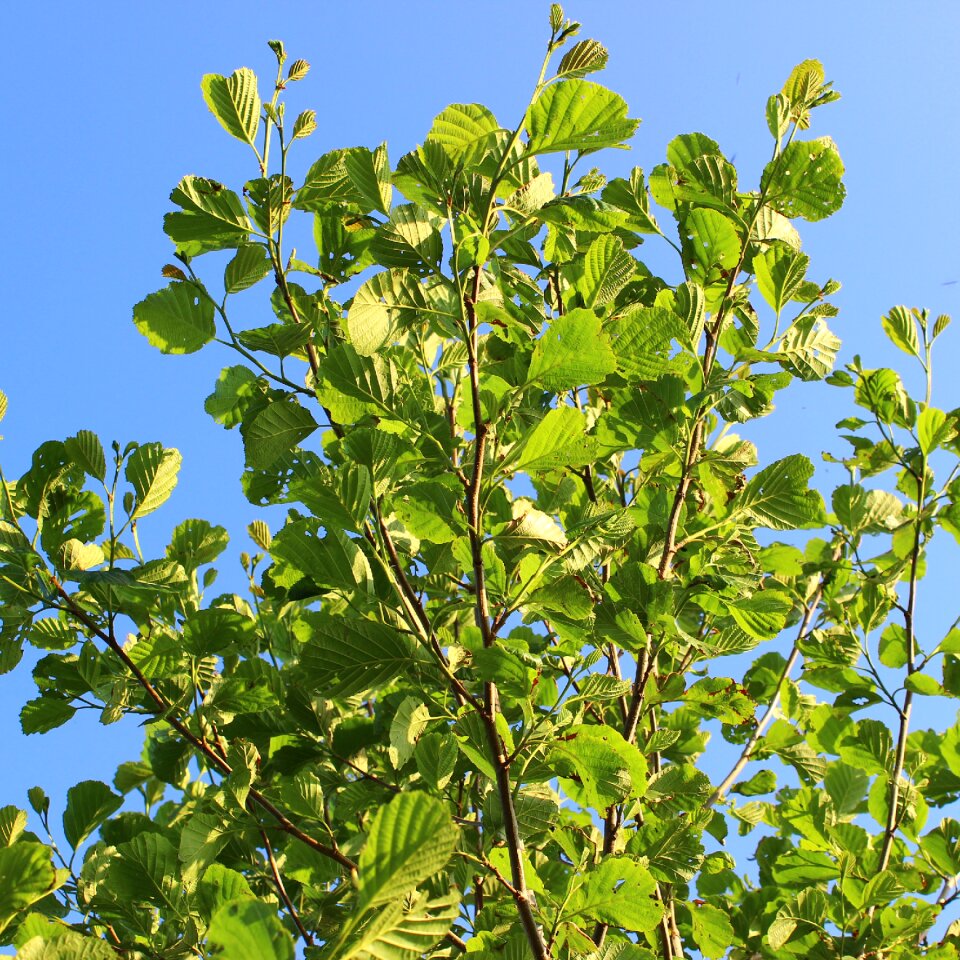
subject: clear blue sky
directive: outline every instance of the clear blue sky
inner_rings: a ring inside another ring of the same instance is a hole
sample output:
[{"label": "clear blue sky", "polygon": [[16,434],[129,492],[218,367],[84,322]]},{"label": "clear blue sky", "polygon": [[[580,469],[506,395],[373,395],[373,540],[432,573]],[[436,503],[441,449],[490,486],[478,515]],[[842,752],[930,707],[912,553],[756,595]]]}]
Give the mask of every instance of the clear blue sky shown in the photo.
[{"label": "clear blue sky", "polygon": [[[291,55],[313,63],[308,79],[290,90],[290,109],[317,108],[320,129],[299,153],[302,164],[330,148],[388,142],[393,161],[423,139],[433,116],[449,102],[484,101],[507,126],[518,120],[541,59],[549,3],[536,0],[449,2],[367,0],[350,5],[312,0],[134,3],[57,1],[12,4],[3,14],[2,99],[6,222],[1,289],[0,387],[10,397],[0,458],[8,478],[20,475],[38,443],[92,428],[105,440],[160,440],[185,456],[180,485],[168,505],[141,526],[145,549],[161,550],[171,528],[185,517],[205,517],[234,533],[224,583],[239,587],[234,557],[249,545],[242,529],[256,514],[239,491],[242,445],[202,413],[203,401],[228,355],[211,348],[189,358],[161,357],[131,325],[131,306],[164,283],[159,272],[172,250],[160,227],[169,192],[184,173],[199,173],[237,186],[253,174],[243,147],[223,134],[199,96],[200,75],[246,65],[272,78],[268,38],[283,38]],[[847,166],[848,202],[836,217],[801,229],[815,279],[843,281],[835,330],[871,367],[902,362],[882,343],[878,317],[897,302],[953,313],[959,322],[941,353],[937,405],[960,407],[960,282],[957,95],[960,90],[960,6],[954,2],[899,3],[854,1],[781,6],[765,2],[657,4],[620,0],[567,3],[567,12],[610,49],[610,67],[597,78],[622,94],[642,123],[631,152],[602,155],[597,162],[610,173],[657,164],[674,134],[700,130],[716,138],[741,169],[741,184],[754,183],[770,149],[762,109],[797,61],[819,57],[845,99],[817,113],[814,135],[833,135]],[[26,740],[19,735],[18,711],[34,690],[23,668],[0,679],[0,741],[4,771],[0,802],[26,805],[25,788],[41,782],[59,811],[67,786],[85,777],[110,781],[118,761],[135,758],[140,743],[137,726],[122,723],[106,729],[77,719],[60,731]],[[838,394],[802,385],[775,416],[776,429],[759,433],[763,462],[799,450],[818,460],[822,448],[844,449],[832,434]],[[932,627],[951,619],[955,577],[945,562],[926,588]],[[840,479],[821,469],[823,486]]]}]

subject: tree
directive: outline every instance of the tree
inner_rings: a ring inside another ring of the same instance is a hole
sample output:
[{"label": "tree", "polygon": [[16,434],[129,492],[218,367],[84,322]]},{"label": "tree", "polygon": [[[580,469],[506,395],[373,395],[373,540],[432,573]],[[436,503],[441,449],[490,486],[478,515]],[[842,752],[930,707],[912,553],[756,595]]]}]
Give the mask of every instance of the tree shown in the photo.
[{"label": "tree", "polygon": [[[959,537],[956,414],[933,406],[932,347],[950,319],[896,306],[882,320],[887,337],[926,372],[925,396],[913,399],[893,369],[833,368],[840,343],[828,327],[836,283],[811,281],[795,222],[821,220],[841,207],[843,163],[831,139],[808,134],[815,110],[837,98],[818,61],[801,62],[766,107],[773,152],[756,189],[741,189],[734,166],[704,134],[678,135],[664,165],[609,182],[583,159],[629,140],[637,125],[620,96],[585,78],[605,66],[606,51],[552,6],[547,54],[525,113],[511,129],[478,104],[452,104],[435,119],[422,145],[391,166],[385,145],[328,152],[295,185],[286,158],[317,126],[312,110],[288,123],[280,96],[309,69],[271,41],[279,69],[268,101],[251,70],[203,78],[204,100],[227,132],[253,150],[256,174],[239,193],[212,179],[183,177],[164,223],[178,262],[162,268],[168,283],[133,308],[136,326],[165,354],[192,353],[219,339],[240,355],[219,377],[206,412],[242,437],[250,502],[290,505],[281,529],[250,524],[249,597],[208,594],[227,531],[195,518],[178,524],[163,557],[143,556],[136,528],[175,487],[180,454],[157,443],[109,447],[88,431],[40,446],[23,478],[0,481],[0,663],[14,670],[26,642],[48,652],[34,671],[39,693],[21,712],[24,732],[45,733],[93,706],[106,724],[130,715],[145,722],[144,755],[119,767],[113,785],[84,780],[53,802],[37,787],[28,798],[50,842],[28,831],[25,810],[0,808],[0,934],[26,957],[293,957],[297,939],[308,956],[389,960],[418,956],[653,957],[955,957],[960,932],[929,933],[960,875],[960,823],[926,820],[960,796],[960,724],[941,732],[910,727],[915,698],[960,696],[960,629],[923,644],[915,624],[927,545],[939,529]],[[775,396],[794,381],[823,379],[850,393],[860,415],[841,420],[849,479],[825,500],[808,486],[814,467],[802,453],[759,467],[757,448],[732,431],[773,411]],[[678,283],[654,275],[635,255],[644,238],[672,245],[683,269]],[[273,323],[240,330],[235,303],[270,287]],[[714,784],[702,767],[717,730],[740,757]],[[724,844],[731,826],[755,842],[756,870],[744,877]],[[311,215],[317,257],[298,259],[286,240],[298,215]],[[761,649],[743,676],[723,677],[723,657]],[[201,257],[228,251],[222,282]],[[65,849],[52,838],[53,810],[61,811]],[[788,632],[787,656],[760,646]]]}]

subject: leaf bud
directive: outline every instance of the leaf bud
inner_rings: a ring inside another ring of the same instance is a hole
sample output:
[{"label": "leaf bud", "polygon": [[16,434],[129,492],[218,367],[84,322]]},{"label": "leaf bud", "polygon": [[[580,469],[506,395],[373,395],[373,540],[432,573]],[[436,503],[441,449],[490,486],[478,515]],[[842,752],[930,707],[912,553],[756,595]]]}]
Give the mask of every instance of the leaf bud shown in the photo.
[{"label": "leaf bud", "polygon": [[286,54],[284,45],[282,40],[268,40],[268,45],[275,55],[280,65],[284,63],[286,59]]}]

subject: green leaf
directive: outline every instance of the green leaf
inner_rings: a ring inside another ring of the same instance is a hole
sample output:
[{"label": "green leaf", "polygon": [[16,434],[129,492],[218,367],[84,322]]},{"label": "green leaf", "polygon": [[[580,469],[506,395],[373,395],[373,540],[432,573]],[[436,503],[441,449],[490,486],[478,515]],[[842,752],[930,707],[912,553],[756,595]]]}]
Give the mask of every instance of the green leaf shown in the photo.
[{"label": "green leaf", "polygon": [[147,443],[139,446],[128,459],[125,468],[125,478],[133,486],[136,495],[135,506],[131,517],[140,518],[154,511],[168,499],[177,483],[177,477],[182,461],[179,451],[172,449],[166,449],[159,443]]},{"label": "green leaf", "polygon": [[227,265],[224,274],[224,285],[226,293],[233,294],[252,287],[270,273],[274,269],[266,247],[261,244],[243,244],[238,247],[235,255]]},{"label": "green leaf", "polygon": [[49,849],[42,844],[31,842],[21,842],[0,849],[0,934],[6,929],[17,914],[45,896],[58,886],[57,873],[52,863]]},{"label": "green leaf", "polygon": [[322,620],[311,625],[309,633],[310,641],[301,652],[301,664],[309,681],[327,697],[348,697],[363,691],[380,687],[411,668],[413,661],[413,648],[408,638],[387,625],[368,620],[345,618],[334,621]]},{"label": "green leaf", "polygon": [[944,818],[934,830],[921,838],[920,843],[921,850],[929,862],[945,876],[954,876],[960,872],[960,823],[952,818]]},{"label": "green leaf", "polygon": [[229,134],[254,147],[260,119],[261,103],[257,89],[257,76],[249,69],[243,66],[229,77],[209,73],[202,78],[201,87],[206,105]]},{"label": "green leaf", "polygon": [[[89,936],[83,936],[70,930],[62,924],[48,919],[38,912],[29,913],[17,930],[17,940],[24,944],[17,954],[18,960],[116,960],[116,953],[107,941]],[[38,921],[37,928],[41,922],[46,929],[41,933],[30,936],[32,924]],[[49,935],[51,939],[44,939]]]},{"label": "green leaf", "polygon": [[207,934],[207,944],[209,952],[233,960],[294,960],[295,950],[292,938],[284,928],[277,916],[276,906],[259,900],[245,898],[226,903],[213,916]]},{"label": "green leaf", "polygon": [[245,411],[262,393],[262,383],[249,368],[237,365],[222,369],[214,388],[214,392],[205,399],[204,408],[208,414],[228,430],[243,421]]},{"label": "green leaf", "polygon": [[391,270],[376,274],[364,283],[355,295],[347,315],[347,329],[350,341],[358,354],[362,356],[372,356],[389,341],[396,330],[405,323],[413,323],[426,312],[427,306],[422,286],[416,276],[404,270]]},{"label": "green leaf", "polygon": [[414,204],[403,204],[394,208],[388,221],[380,228],[371,245],[371,252],[379,264],[389,267],[407,268],[421,275],[434,272],[438,269],[443,250],[442,238],[432,218],[420,207]]},{"label": "green leaf", "polygon": [[229,537],[224,527],[211,525],[207,520],[189,519],[180,523],[174,530],[166,552],[167,557],[181,564],[187,572],[212,562],[221,554],[228,544]]},{"label": "green leaf", "polygon": [[452,856],[458,833],[444,807],[438,800],[422,793],[405,793],[396,795],[391,802],[380,810],[372,823],[359,862],[358,907],[363,910],[396,900],[442,869]]},{"label": "green leaf", "polygon": [[616,370],[616,358],[605,334],[600,320],[592,310],[577,308],[552,321],[535,344],[527,376],[529,382],[541,382],[547,389],[557,392],[602,382],[608,374]]},{"label": "green leaf", "polygon": [[605,811],[611,804],[620,802],[628,797],[641,795],[646,785],[646,763],[637,746],[627,743],[619,733],[611,728],[581,725],[570,730],[563,740],[553,745],[547,760],[567,782],[567,790],[581,788],[583,805],[599,812]]},{"label": "green leaf", "polygon": [[730,220],[717,210],[698,207],[689,211],[683,218],[681,228],[683,241],[682,248],[685,262],[689,267],[691,279],[704,286],[723,278],[722,273],[736,268],[741,252],[741,241],[735,226]]},{"label": "green leaf", "polygon": [[856,815],[867,794],[870,779],[868,774],[862,768],[839,761],[830,764],[824,779],[824,787],[832,802],[836,812],[841,818]]},{"label": "green leaf", "polygon": [[106,474],[106,466],[103,448],[97,435],[90,431],[80,430],[75,436],[67,439],[64,444],[68,455],[73,461],[81,466],[88,475],[102,482]]},{"label": "green leaf", "polygon": [[608,59],[608,51],[601,43],[592,39],[586,39],[576,43],[564,54],[557,68],[556,76],[566,79],[580,78],[590,73],[600,71],[606,66]]},{"label": "green leaf", "polygon": [[824,511],[822,499],[818,492],[807,489],[807,482],[814,473],[813,464],[803,455],[792,455],[778,461],[761,471],[752,478],[736,502],[738,512],[746,512],[760,525],[777,530],[800,529],[819,526],[824,522]]},{"label": "green leaf", "polygon": [[479,104],[452,104],[443,110],[435,119],[426,141],[439,144],[447,156],[456,164],[462,163],[469,164],[477,160],[500,129],[495,117],[487,108]]},{"label": "green leaf", "polygon": [[748,780],[733,786],[730,792],[745,796],[759,796],[772,792],[776,787],[776,774],[771,770],[765,769],[759,771]]},{"label": "green leaf", "polygon": [[20,715],[20,721],[23,734],[44,733],[62,725],[72,718],[77,709],[68,702],[59,698],[42,696],[27,702],[21,710]]},{"label": "green leaf", "polygon": [[798,321],[785,332],[777,354],[784,368],[804,380],[811,381],[825,378],[832,370],[841,345],[840,339],[832,333],[822,318],[807,316]]},{"label": "green leaf", "polygon": [[420,738],[413,751],[415,763],[422,778],[436,790],[442,790],[450,780],[454,772],[459,752],[456,740],[452,735],[443,733],[427,733]]},{"label": "green leaf", "polygon": [[925,406],[919,413],[917,417],[917,435],[921,451],[927,456],[938,448],[942,443],[952,438],[955,431],[945,412],[935,407]]},{"label": "green leaf", "polygon": [[567,915],[574,917],[586,917],[637,933],[644,933],[655,929],[663,916],[663,906],[653,896],[657,884],[648,870],[636,860],[625,856],[604,857],[598,866],[585,873],[580,879],[580,884],[568,902]]},{"label": "green leaf", "polygon": [[247,466],[257,469],[266,469],[317,429],[318,425],[310,411],[292,400],[283,399],[268,403],[249,423],[242,426]]},{"label": "green leaf", "polygon": [[654,380],[667,374],[683,370],[686,365],[683,356],[671,358],[674,340],[684,346],[689,342],[690,332],[681,319],[672,311],[663,307],[632,306],[622,315],[614,319],[610,324],[618,369],[629,382],[644,380]]},{"label": "green leaf", "polygon": [[882,631],[879,642],[879,658],[882,664],[893,669],[898,669],[907,664],[909,658],[908,647],[908,640],[905,629],[899,624],[891,623]]},{"label": "green leaf", "polygon": [[148,296],[134,307],[133,320],[138,329],[154,347],[167,354],[183,354],[195,352],[214,339],[216,332],[213,304],[199,293],[192,284],[178,281],[174,281],[166,287]]},{"label": "green leaf", "polygon": [[338,960],[412,960],[431,955],[432,948],[447,934],[459,912],[459,897],[454,894],[442,899],[428,900],[425,895],[406,901],[396,901],[379,909],[357,935],[343,950],[336,953]]},{"label": "green leaf", "polygon": [[841,180],[844,170],[843,163],[833,141],[827,137],[807,142],[793,141],[780,155],[768,163],[761,177],[761,190],[765,191],[767,201],[774,209],[790,218],[800,217],[812,221],[820,220],[836,212],[842,205],[845,195],[845,188]]},{"label": "green leaf", "polygon": [[752,636],[762,640],[770,639],[776,636],[785,626],[787,617],[792,608],[792,603],[786,596],[770,590],[756,593],[752,596],[728,602],[728,609],[730,614],[740,627]]},{"label": "green leaf", "polygon": [[877,489],[867,490],[858,484],[844,484],[835,489],[832,498],[832,506],[838,520],[853,533],[871,533],[888,532],[897,528],[901,522],[904,508],[902,502],[893,494]]},{"label": "green leaf", "polygon": [[915,312],[904,306],[895,306],[882,319],[882,325],[885,332],[892,343],[908,355],[920,358],[920,343],[917,328],[917,320]]},{"label": "green leaf", "polygon": [[67,791],[67,805],[63,815],[63,823],[64,835],[70,845],[75,849],[99,826],[123,804],[123,798],[113,793],[107,785],[99,781],[89,780],[78,783]]},{"label": "green leaf", "polygon": [[458,511],[462,498],[462,488],[454,487],[439,481],[424,481],[404,486],[392,502],[393,510],[406,528],[420,540],[428,540],[434,543],[450,543],[467,532],[465,526],[459,519]]},{"label": "green leaf", "polygon": [[637,262],[624,248],[623,241],[617,236],[606,234],[598,237],[590,244],[583,258],[582,265],[582,273],[577,279],[575,285],[586,307],[601,306],[613,301],[618,293],[630,280],[637,270]]},{"label": "green leaf", "polygon": [[217,181],[193,176],[185,176],[171,194],[170,199],[182,209],[164,215],[164,231],[176,245],[178,254],[193,257],[207,252],[239,247],[247,241],[253,228],[238,195]]},{"label": "green leaf", "polygon": [[585,435],[586,423],[583,414],[571,407],[561,406],[550,410],[521,442],[519,449],[512,455],[517,458],[510,468],[529,473],[582,465],[591,461],[594,455],[593,441]]},{"label": "green leaf", "polygon": [[693,938],[703,956],[715,960],[724,957],[731,944],[736,943],[736,936],[727,913],[712,904],[698,904],[691,907],[690,912]]},{"label": "green leaf", "polygon": [[312,519],[287,522],[273,539],[270,548],[271,555],[282,564],[283,571],[292,568],[295,579],[275,573],[274,579],[290,586],[302,577],[307,576],[317,585],[349,591],[369,592],[372,588],[372,574],[368,560],[356,542],[337,529],[327,529],[324,537],[318,537],[319,521]]},{"label": "green leaf", "polygon": [[241,331],[237,335],[237,340],[250,351],[263,352],[282,359],[297,353],[311,339],[311,329],[305,324],[276,323],[262,327]]},{"label": "green leaf", "polygon": [[383,143],[373,151],[361,147],[344,150],[343,162],[348,176],[361,198],[361,204],[365,212],[373,210],[389,215],[391,206],[392,192],[391,176],[386,143]]},{"label": "green leaf", "polygon": [[772,244],[762,255],[753,257],[753,270],[756,276],[758,290],[778,316],[786,304],[794,298],[804,281],[810,258],[783,241]]},{"label": "green leaf", "polygon": [[526,124],[529,135],[526,151],[530,154],[571,151],[590,152],[606,147],[619,146],[633,135],[641,121],[627,117],[627,105],[623,98],[604,87],[589,81],[578,79],[568,79],[546,87],[529,110]]},{"label": "green leaf", "polygon": [[923,673],[917,672],[909,675],[904,681],[904,688],[915,693],[928,696],[941,696],[945,694],[942,685],[935,678]]},{"label": "green leaf", "polygon": [[23,833],[27,824],[27,813],[10,804],[0,808],[0,847],[10,847]]}]

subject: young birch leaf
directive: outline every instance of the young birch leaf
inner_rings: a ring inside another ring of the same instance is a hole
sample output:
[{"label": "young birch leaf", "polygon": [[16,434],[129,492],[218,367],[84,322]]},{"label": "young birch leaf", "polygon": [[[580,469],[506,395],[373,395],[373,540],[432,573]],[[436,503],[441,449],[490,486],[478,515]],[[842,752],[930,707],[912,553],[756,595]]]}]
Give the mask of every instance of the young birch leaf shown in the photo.
[{"label": "young birch leaf", "polygon": [[833,141],[827,137],[807,142],[794,141],[780,155],[768,163],[761,177],[761,189],[766,192],[767,201],[774,209],[790,218],[800,217],[812,221],[823,219],[840,209],[845,197],[845,188],[841,180],[844,170],[844,165]]},{"label": "young birch leaf", "polygon": [[602,331],[601,321],[591,309],[577,308],[553,320],[535,345],[528,373],[528,382],[540,382],[549,390],[556,392],[601,382],[616,369],[616,358],[606,336]]},{"label": "young birch leaf", "polygon": [[581,78],[590,73],[602,70],[607,64],[609,55],[607,49],[598,41],[591,39],[586,39],[578,42],[565,53],[559,64],[556,75],[565,79]]},{"label": "young birch leaf", "polygon": [[213,304],[199,293],[192,284],[176,281],[148,296],[134,307],[133,319],[136,326],[152,345],[167,354],[183,354],[195,352],[214,339],[216,332]]},{"label": "young birch leaf", "polygon": [[527,154],[538,154],[569,151],[590,152],[606,147],[619,146],[633,135],[641,121],[627,117],[627,105],[623,98],[603,86],[582,79],[571,79],[547,86],[529,110],[527,121],[529,135]]},{"label": "young birch leaf", "polygon": [[814,468],[809,459],[802,455],[791,455],[769,466],[753,477],[738,499],[737,511],[749,513],[759,525],[779,530],[811,528],[821,525],[825,519],[823,502],[819,492],[807,489],[807,482],[814,473]]},{"label": "young birch leaf", "polygon": [[107,785],[99,781],[89,780],[76,784],[67,791],[67,805],[63,815],[63,823],[64,835],[70,845],[75,849],[105,820],[123,804],[123,798],[113,793]]},{"label": "young birch leaf", "polygon": [[207,945],[210,952],[232,960],[294,960],[295,950],[292,938],[284,928],[277,916],[276,906],[259,900],[245,898],[226,903],[214,915],[207,933]]},{"label": "young birch leaf", "polygon": [[258,93],[256,75],[248,68],[244,67],[236,71],[229,77],[209,73],[202,78],[201,87],[206,105],[229,134],[254,147],[260,119],[261,103]]},{"label": "young birch leaf", "polygon": [[294,401],[278,400],[270,403],[257,414],[250,423],[240,427],[243,434],[247,466],[256,469],[264,469],[270,466],[279,458],[293,449],[319,426],[311,413]]},{"label": "young birch leaf", "polygon": [[362,910],[395,901],[441,870],[452,856],[458,834],[444,807],[438,800],[423,793],[404,793],[398,795],[378,813],[372,824],[359,861],[358,907]]},{"label": "young birch leaf", "polygon": [[125,477],[134,488],[136,495],[136,505],[131,518],[140,518],[154,511],[168,499],[177,483],[177,477],[182,461],[181,453],[174,449],[164,449],[160,443],[150,443],[139,446],[129,457],[125,469]]},{"label": "young birch leaf", "polygon": [[68,438],[65,442],[65,447],[68,455],[73,461],[81,466],[88,475],[102,482],[105,478],[106,470],[104,451],[97,435],[90,431],[80,430],[74,437]]}]

